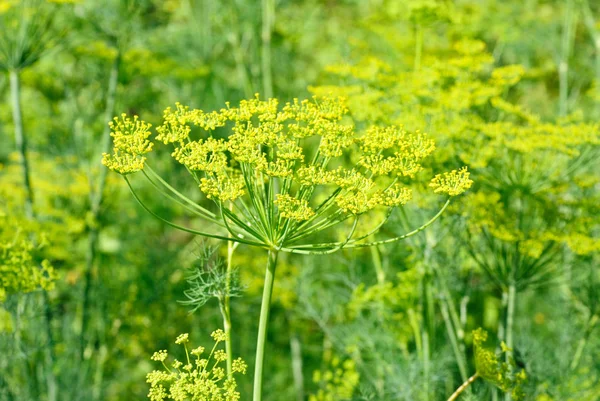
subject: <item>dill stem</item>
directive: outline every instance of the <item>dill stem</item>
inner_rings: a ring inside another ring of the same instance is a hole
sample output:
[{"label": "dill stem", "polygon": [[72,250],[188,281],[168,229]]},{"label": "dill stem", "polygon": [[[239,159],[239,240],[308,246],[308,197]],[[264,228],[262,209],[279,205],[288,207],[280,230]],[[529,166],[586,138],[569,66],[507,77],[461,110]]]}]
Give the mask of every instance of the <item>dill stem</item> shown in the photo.
[{"label": "dill stem", "polygon": [[558,67],[559,77],[559,116],[565,116],[568,112],[568,80],[569,60],[572,49],[576,17],[574,9],[573,0],[566,0],[566,9],[563,22],[561,42],[561,53]]},{"label": "dill stem", "polygon": [[585,347],[599,319],[599,315],[593,315],[588,321],[586,327],[584,335],[580,340],[577,347],[574,357],[570,366],[570,369],[573,371],[577,368],[580,362]]},{"label": "dill stem", "polygon": [[25,215],[30,219],[34,217],[33,208],[33,192],[31,184],[29,163],[27,156],[27,147],[22,118],[20,81],[19,70],[11,69],[9,74],[13,121],[15,133],[15,142],[20,161],[23,181],[26,193],[25,204]]},{"label": "dill stem", "polygon": [[226,291],[221,312],[222,312],[224,329],[226,336],[225,344],[227,357],[226,363],[227,367],[227,375],[228,379],[232,379],[233,372],[232,367],[233,355],[232,350],[231,327],[230,300],[232,266],[233,254],[235,250],[236,244],[232,242],[228,242],[227,252],[226,281]]},{"label": "dill stem", "polygon": [[[516,286],[514,283],[510,283],[508,290],[506,309],[506,346],[508,347],[508,351],[506,353],[506,362],[509,363],[512,358],[513,354],[512,350],[513,348],[513,331],[515,310],[516,300]],[[510,392],[505,392],[505,400],[510,401],[512,398]]]},{"label": "dill stem", "polygon": [[[84,287],[83,291],[82,310],[82,315],[80,331],[79,357],[83,361],[86,344],[86,335],[89,317],[90,300],[90,296],[92,285],[92,272],[97,256],[97,251],[99,235],[99,229],[97,221],[100,211],[108,170],[100,164],[100,175],[96,186],[94,182],[90,180],[90,210],[92,223],[88,237],[88,246],[86,258]],[[118,53],[111,67],[107,91],[104,116],[104,121],[109,122],[114,113],[114,109],[118,80],[120,61],[120,53]],[[110,130],[107,122],[104,128],[101,139],[101,145],[103,152],[109,152],[111,143]]]},{"label": "dill stem", "polygon": [[293,323],[290,323],[291,327],[290,340],[290,349],[292,360],[292,368],[294,383],[295,392],[297,401],[304,401],[305,399],[303,368],[302,351],[302,346],[298,335],[295,328],[293,327]]},{"label": "dill stem", "polygon": [[[596,96],[600,97],[600,31],[596,27],[596,22],[590,8],[589,1],[585,0],[582,3],[582,10],[583,14],[584,22],[594,43],[595,55],[595,68],[596,90]],[[598,106],[597,109],[598,112]]]},{"label": "dill stem", "polygon": [[253,401],[262,401],[263,370],[266,337],[270,312],[270,307],[274,282],[274,278],[278,255],[278,251],[270,248],[268,255],[261,306],[257,341],[255,367],[253,394]]},{"label": "dill stem", "polygon": [[458,341],[458,337],[456,331],[460,329],[454,327],[450,318],[447,294],[444,294],[440,302],[440,307],[442,315],[444,321],[454,354],[459,370],[462,380],[465,381],[467,380],[467,374],[466,363],[463,352],[460,349]]},{"label": "dill stem", "polygon": [[263,90],[266,98],[271,98],[273,95],[272,70],[271,43],[272,31],[275,17],[274,12],[275,7],[274,0],[262,0],[262,32],[261,36],[262,40],[261,55],[263,82]]},{"label": "dill stem", "polygon": [[[29,162],[27,156],[27,143],[23,123],[21,101],[20,71],[17,67],[9,70],[10,92],[13,120],[15,132],[15,142],[19,158],[25,191],[25,216],[31,220],[35,218],[35,213],[33,208],[34,194],[31,182],[31,178]],[[46,290],[42,290],[42,297],[44,304],[44,323],[47,339],[45,354],[47,364],[46,369],[46,379],[48,395],[48,401],[57,401],[57,384],[56,377],[53,370],[55,358],[54,351],[54,339],[52,331],[51,323],[53,319],[52,311],[50,307],[48,294]]]},{"label": "dill stem", "polygon": [[449,397],[447,401],[453,401],[457,399],[461,393],[469,387],[478,377],[478,373],[476,373],[473,375],[465,381],[462,385],[458,387],[454,393]]},{"label": "dill stem", "polygon": [[376,271],[377,283],[380,284],[384,284],[386,280],[385,273],[383,266],[380,252],[377,245],[373,245],[375,246],[370,247],[371,254],[373,265]]}]

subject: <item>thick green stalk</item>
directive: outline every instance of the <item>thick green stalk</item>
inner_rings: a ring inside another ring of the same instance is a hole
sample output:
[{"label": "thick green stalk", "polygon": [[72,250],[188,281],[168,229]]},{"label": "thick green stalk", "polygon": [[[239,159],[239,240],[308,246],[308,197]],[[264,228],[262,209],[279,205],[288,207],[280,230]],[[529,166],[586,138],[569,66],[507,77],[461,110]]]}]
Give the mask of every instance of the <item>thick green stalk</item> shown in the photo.
[{"label": "thick green stalk", "polygon": [[430,400],[431,391],[430,390],[430,379],[431,361],[430,338],[427,328],[423,328],[422,333],[423,355],[423,361],[424,389],[425,399],[426,401]]},{"label": "thick green stalk", "polygon": [[599,320],[599,315],[594,315],[587,321],[586,329],[584,335],[579,342],[571,364],[569,368],[573,371],[578,367],[585,347],[595,327]]},{"label": "thick green stalk", "polygon": [[[588,1],[584,0],[582,6],[583,16],[584,22],[586,26],[593,41],[595,50],[595,70],[596,92],[597,99],[600,99],[600,30],[596,28],[597,23],[596,22],[593,15]],[[600,106],[597,107],[597,112],[600,112]]]},{"label": "thick green stalk", "polygon": [[457,389],[448,399],[447,401],[453,401],[457,399],[461,393],[467,389],[478,377],[478,373],[476,373],[468,379],[459,387]]},{"label": "thick green stalk", "polygon": [[575,15],[574,11],[573,0],[566,0],[566,10],[564,14],[563,27],[562,31],[560,59],[558,67],[559,77],[559,116],[565,116],[568,112],[568,80],[569,60],[572,48],[573,33],[575,24]]},{"label": "thick green stalk", "polygon": [[253,401],[262,401],[262,395],[263,371],[264,362],[265,346],[268,323],[270,312],[270,307],[274,282],[274,278],[278,255],[278,250],[269,249],[264,284],[259,323],[256,351],[255,369],[253,395]]},{"label": "thick green stalk", "polygon": [[[24,130],[22,114],[21,101],[20,74],[18,69],[10,69],[9,75],[13,120],[15,132],[15,142],[20,161],[25,192],[25,214],[28,219],[35,219],[35,213],[33,208],[34,196],[33,189],[31,183],[29,162],[27,156],[27,144]],[[48,401],[57,401],[57,386],[56,377],[53,370],[55,358],[54,351],[54,339],[51,324],[53,318],[47,291],[42,291],[42,296],[44,304],[44,322],[47,339],[46,354],[46,381],[47,385]]]},{"label": "thick green stalk", "polygon": [[[506,362],[508,363],[512,357],[513,354],[512,349],[514,344],[513,341],[513,334],[514,320],[516,301],[516,287],[514,283],[510,283],[508,290],[507,298],[506,317],[506,331],[505,335],[506,341],[506,345],[509,349],[506,353]],[[512,399],[510,392],[505,392],[505,400],[509,401]]]},{"label": "thick green stalk", "polygon": [[232,242],[228,242],[226,281],[226,293],[222,303],[221,311],[223,319],[224,331],[226,335],[226,340],[225,342],[227,358],[226,365],[227,363],[227,373],[228,379],[231,379],[233,374],[232,367],[233,355],[232,350],[231,327],[230,299],[231,283],[231,277],[233,265],[233,254],[237,246],[238,245]]},{"label": "thick green stalk", "polygon": [[263,87],[264,95],[267,99],[273,96],[272,69],[271,40],[275,16],[275,7],[274,0],[262,0],[262,32],[261,39],[262,37],[261,57],[263,81]]},{"label": "thick green stalk", "polygon": [[27,156],[27,147],[23,124],[20,93],[21,95],[19,70],[10,70],[9,74],[11,97],[13,119],[15,134],[15,142],[21,166],[23,185],[26,191],[25,202],[25,215],[29,218],[34,218],[33,205],[33,192],[31,184],[29,163]]},{"label": "thick green stalk", "polygon": [[434,305],[433,290],[432,247],[428,237],[426,234],[424,246],[424,271],[421,284],[422,292],[422,317],[423,325],[422,329],[423,349],[423,358],[424,376],[426,395],[425,399],[429,400],[431,397],[430,387],[431,351],[434,345],[433,340],[435,336],[435,326]]},{"label": "thick green stalk", "polygon": [[304,381],[303,370],[302,346],[295,329],[292,326],[290,337],[290,348],[292,360],[292,368],[294,383],[295,392],[297,401],[304,401],[305,399]]},{"label": "thick green stalk", "polygon": [[440,302],[440,306],[442,315],[453,350],[456,361],[460,372],[461,378],[465,382],[467,379],[467,370],[465,357],[459,346],[458,338],[456,333],[457,331],[453,326],[449,312],[448,301],[445,296]]},{"label": "thick green stalk", "polygon": [[[108,169],[101,165],[99,160],[100,175],[96,186],[93,181],[91,182],[90,199],[90,211],[92,223],[88,237],[88,248],[86,257],[85,276],[82,306],[82,317],[80,331],[79,357],[83,360],[86,343],[86,335],[89,318],[90,296],[92,284],[92,272],[97,256],[97,250],[100,226],[99,228],[97,222],[103,197]],[[101,139],[101,149],[105,152],[110,151],[110,129],[107,124],[113,118],[120,64],[120,52],[118,54],[111,66],[106,98],[104,117],[105,127]]]},{"label": "thick green stalk", "polygon": [[372,246],[374,247],[370,247],[373,265],[376,271],[377,283],[380,284],[384,284],[386,279],[385,276],[385,271],[383,267],[381,256],[380,252],[377,246]]}]

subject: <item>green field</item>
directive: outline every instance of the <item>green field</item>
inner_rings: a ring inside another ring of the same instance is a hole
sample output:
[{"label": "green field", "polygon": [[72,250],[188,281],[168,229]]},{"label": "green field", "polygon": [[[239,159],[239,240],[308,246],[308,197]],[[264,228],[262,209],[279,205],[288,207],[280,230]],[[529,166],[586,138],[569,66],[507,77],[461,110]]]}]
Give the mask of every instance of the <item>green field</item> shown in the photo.
[{"label": "green field", "polygon": [[591,0],[0,0],[0,401],[600,401],[600,2]]}]

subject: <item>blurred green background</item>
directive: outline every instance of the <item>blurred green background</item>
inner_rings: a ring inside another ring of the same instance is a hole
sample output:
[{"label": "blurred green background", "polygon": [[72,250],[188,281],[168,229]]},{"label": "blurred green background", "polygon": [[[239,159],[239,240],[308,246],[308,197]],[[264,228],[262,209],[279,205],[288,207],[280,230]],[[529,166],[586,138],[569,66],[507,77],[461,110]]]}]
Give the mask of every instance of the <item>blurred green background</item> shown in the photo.
[{"label": "blurred green background", "polygon": [[[157,126],[165,108],[177,102],[209,111],[260,93],[262,98],[276,97],[283,102],[318,94],[345,95],[356,127],[368,124],[404,124],[410,130],[421,129],[436,139],[439,148],[427,171],[470,165],[476,186],[432,227],[409,241],[363,250],[350,250],[323,257],[284,256],[278,271],[268,340],[264,395],[266,400],[445,400],[473,371],[470,331],[482,326],[490,333],[492,349],[511,336],[518,365],[528,371],[527,401],[600,400],[599,270],[600,250],[600,136],[596,122],[600,116],[600,3],[592,0],[304,0],[54,0],[0,0],[0,315],[0,400],[144,400],[149,389],[144,376],[157,367],[150,357],[157,349],[175,349],[174,340],[180,333],[189,332],[193,344],[203,344],[222,322],[214,299],[192,314],[182,303],[188,274],[205,242],[168,227],[141,210],[119,176],[100,165],[101,153],[106,150],[107,122],[120,113],[136,114]],[[234,353],[253,363],[265,255],[240,245],[233,260],[245,289],[232,303]],[[401,233],[425,220],[440,205],[421,187],[423,193],[385,228],[385,233]],[[140,191],[160,215],[193,225],[193,219],[143,186]],[[157,164],[172,183],[191,194],[198,189],[164,159]],[[497,400],[505,396],[481,380],[462,399]],[[238,381],[243,400],[250,399],[252,370]]]}]

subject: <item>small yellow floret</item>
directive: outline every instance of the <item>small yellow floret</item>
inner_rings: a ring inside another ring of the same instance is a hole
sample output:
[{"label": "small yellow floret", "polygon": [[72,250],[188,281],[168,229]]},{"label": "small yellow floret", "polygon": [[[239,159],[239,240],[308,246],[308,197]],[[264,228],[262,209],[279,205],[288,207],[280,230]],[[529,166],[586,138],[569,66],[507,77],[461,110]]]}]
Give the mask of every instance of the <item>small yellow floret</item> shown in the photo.
[{"label": "small yellow floret", "polygon": [[441,174],[436,175],[430,182],[429,186],[433,188],[435,193],[444,193],[454,197],[463,193],[472,186],[473,182],[469,177],[470,175],[466,167],[464,167],[459,170],[455,170]]},{"label": "small yellow floret", "polygon": [[282,217],[297,221],[303,221],[307,220],[312,217],[315,213],[313,209],[309,206],[307,201],[298,199],[286,194],[278,194],[274,203],[278,206],[280,215]]}]

